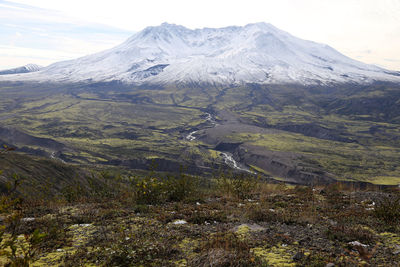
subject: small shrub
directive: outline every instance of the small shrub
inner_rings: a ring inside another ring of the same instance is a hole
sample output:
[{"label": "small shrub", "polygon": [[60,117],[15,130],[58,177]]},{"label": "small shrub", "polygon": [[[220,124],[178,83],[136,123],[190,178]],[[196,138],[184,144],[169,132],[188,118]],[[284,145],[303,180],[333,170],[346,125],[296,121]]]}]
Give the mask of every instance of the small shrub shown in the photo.
[{"label": "small shrub", "polygon": [[6,256],[9,261],[5,266],[15,267],[24,266],[28,266],[32,262],[39,251],[44,238],[46,237],[46,234],[36,229],[31,235],[25,234],[23,240],[19,239],[17,235],[13,233],[9,238],[4,238],[4,231],[0,235],[0,255]]},{"label": "small shrub", "polygon": [[396,195],[391,195],[384,197],[383,198],[383,199],[378,202],[375,208],[374,213],[376,217],[382,220],[386,223],[392,225],[397,225],[397,227],[400,223],[400,195],[398,194]]},{"label": "small shrub", "polygon": [[198,179],[182,173],[179,177],[170,177],[166,180],[167,199],[169,201],[182,201],[190,197],[193,198],[197,195],[198,185],[199,184]]},{"label": "small shrub", "polygon": [[253,177],[244,175],[240,175],[235,177],[228,177],[223,174],[221,174],[217,181],[217,187],[221,193],[231,197],[235,197],[239,199],[243,199],[251,197],[255,192],[258,182],[258,180]]},{"label": "small shrub", "polygon": [[181,201],[185,200],[189,198],[195,198],[198,194],[198,179],[196,178],[182,173],[178,177],[170,176],[165,178],[161,178],[155,177],[154,173],[146,177],[137,177],[132,180],[134,192],[136,203],[141,204],[156,204],[161,203],[167,201]]},{"label": "small shrub", "polygon": [[252,208],[247,211],[247,216],[251,221],[256,222],[274,222],[278,220],[277,214],[275,212],[271,211],[268,209],[261,208],[260,206],[257,206]]},{"label": "small shrub", "polygon": [[134,192],[136,203],[141,204],[157,204],[162,202],[166,200],[166,187],[164,183],[155,177],[146,177],[142,178],[136,178],[134,188]]}]

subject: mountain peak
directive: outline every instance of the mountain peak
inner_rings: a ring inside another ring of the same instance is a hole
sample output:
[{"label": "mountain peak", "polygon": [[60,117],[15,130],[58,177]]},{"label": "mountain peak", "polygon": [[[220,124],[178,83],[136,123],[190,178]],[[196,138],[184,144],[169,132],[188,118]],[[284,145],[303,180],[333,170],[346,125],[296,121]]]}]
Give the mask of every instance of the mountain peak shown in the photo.
[{"label": "mountain peak", "polygon": [[180,25],[166,23],[156,26],[147,27],[134,35],[122,44],[106,51],[74,60],[56,63],[38,72],[28,75],[20,75],[15,79],[26,79],[74,82],[89,81],[110,81],[117,80],[132,84],[232,84],[255,83],[265,84],[290,83],[307,85],[345,83],[369,83],[375,81],[383,81],[400,82],[400,77],[392,72],[348,58],[332,48],[326,45],[300,39],[265,22],[259,22],[240,26],[233,26],[221,28],[206,28],[192,30]]},{"label": "mountain peak", "polygon": [[183,26],[178,25],[174,24],[170,24],[170,23],[165,22],[157,26],[150,26],[141,31],[141,33],[146,34],[153,33],[158,34],[168,32],[176,32],[189,30]]},{"label": "mountain peak", "polygon": [[172,23],[164,22],[158,27],[173,28],[186,28],[183,26]]},{"label": "mountain peak", "polygon": [[266,28],[272,28],[277,29],[276,27],[269,23],[263,22],[257,22],[255,23],[250,23],[245,25],[244,28],[253,27]]}]

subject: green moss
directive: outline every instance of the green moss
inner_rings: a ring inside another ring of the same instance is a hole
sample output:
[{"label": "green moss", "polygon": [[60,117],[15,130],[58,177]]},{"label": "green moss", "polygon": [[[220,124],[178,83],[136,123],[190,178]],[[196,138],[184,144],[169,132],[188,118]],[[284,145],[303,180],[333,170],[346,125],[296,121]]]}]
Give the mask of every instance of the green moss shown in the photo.
[{"label": "green moss", "polygon": [[88,243],[92,236],[96,231],[96,226],[89,224],[74,224],[76,225],[71,225],[68,229],[71,233],[73,237],[72,240],[72,247],[64,247],[55,251],[45,254],[39,257],[31,266],[63,266],[62,260],[66,254],[73,255],[80,247],[84,247]]},{"label": "green moss", "polygon": [[376,176],[372,178],[371,177],[369,181],[374,184],[378,184],[393,185],[399,185],[400,183],[400,176]]},{"label": "green moss", "polygon": [[241,240],[243,240],[247,238],[250,232],[250,230],[249,226],[244,224],[245,225],[240,225],[236,231],[237,237]]},{"label": "green moss", "polygon": [[252,248],[251,251],[253,254],[264,262],[271,266],[280,266],[289,267],[296,266],[296,262],[295,264],[292,259],[293,255],[291,253],[290,249],[287,247],[274,247],[276,246],[269,248],[260,247]]},{"label": "green moss", "polygon": [[200,245],[200,241],[196,239],[189,238],[185,237],[178,245],[178,247],[182,252],[185,258],[178,261],[177,264],[183,264],[177,266],[187,266],[187,259],[191,259],[195,258],[198,254],[199,253],[195,252],[199,247]]},{"label": "green moss", "polygon": [[393,233],[388,232],[384,232],[379,234],[382,239],[383,243],[384,244],[390,248],[393,249],[398,249],[397,246],[400,246],[400,236]]},{"label": "green moss", "polygon": [[[28,247],[29,249],[29,244],[26,240],[24,236],[25,235],[19,235],[15,241],[14,245],[16,246],[16,255],[22,257],[24,255],[23,251],[27,251]],[[7,255],[11,253],[11,251],[10,247],[7,247],[1,251],[0,256],[0,264],[2,264],[2,266],[6,266],[6,265],[9,261]],[[11,235],[9,234],[5,234],[2,236],[2,240],[1,245],[3,245],[11,240]]]},{"label": "green moss", "polygon": [[63,266],[62,262],[63,258],[66,254],[66,253],[71,254],[75,253],[76,249],[76,248],[67,247],[65,248],[60,249],[57,251],[48,253],[42,256],[36,261],[31,264],[31,265],[36,267],[45,266]]}]

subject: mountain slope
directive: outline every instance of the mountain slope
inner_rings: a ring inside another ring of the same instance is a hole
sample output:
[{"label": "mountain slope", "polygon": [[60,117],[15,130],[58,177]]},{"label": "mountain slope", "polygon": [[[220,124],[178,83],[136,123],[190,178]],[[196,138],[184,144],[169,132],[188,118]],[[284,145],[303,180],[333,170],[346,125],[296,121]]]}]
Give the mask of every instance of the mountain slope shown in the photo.
[{"label": "mountain slope", "polygon": [[39,71],[42,67],[38,65],[34,64],[27,64],[27,65],[11,69],[5,70],[0,71],[0,75],[17,74],[23,73],[27,73]]},{"label": "mountain slope", "polygon": [[133,36],[121,45],[105,51],[73,60],[56,63],[45,68],[41,71],[33,74],[12,76],[6,79],[72,82],[101,82],[117,80],[131,84],[235,84],[252,83],[269,84],[292,83],[308,85],[339,83],[368,83],[378,80],[396,82],[400,82],[400,72],[391,72],[373,65],[369,65],[353,60],[341,54],[329,46],[297,38],[269,24],[263,23],[249,24],[243,27],[229,27],[217,29],[208,28],[192,30],[176,25],[165,23],[156,27],[148,27]]}]

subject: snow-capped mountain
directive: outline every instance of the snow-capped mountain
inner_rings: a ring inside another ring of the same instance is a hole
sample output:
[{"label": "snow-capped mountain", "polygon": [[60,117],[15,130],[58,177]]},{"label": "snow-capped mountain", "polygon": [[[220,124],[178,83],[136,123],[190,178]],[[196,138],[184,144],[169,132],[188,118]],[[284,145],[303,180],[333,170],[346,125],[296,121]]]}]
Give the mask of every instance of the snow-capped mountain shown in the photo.
[{"label": "snow-capped mountain", "polygon": [[27,65],[11,69],[4,70],[0,71],[0,75],[16,74],[23,73],[27,73],[39,71],[42,67],[38,65],[34,64],[27,64]]},{"label": "snow-capped mountain", "polygon": [[192,30],[181,26],[165,23],[155,27],[148,27],[137,33],[120,45],[106,51],[76,59],[52,64],[38,72],[20,75],[14,75],[11,79],[26,80],[70,82],[112,81],[117,80],[127,83],[138,84],[167,84],[171,83],[186,84],[207,84],[277,83],[323,84],[352,82],[357,83],[366,83],[378,80],[400,82],[400,73],[386,70],[373,65],[365,64],[347,57],[327,45],[317,43],[300,39],[269,24],[263,23],[249,24],[242,27],[235,26],[216,29],[208,28]]}]

